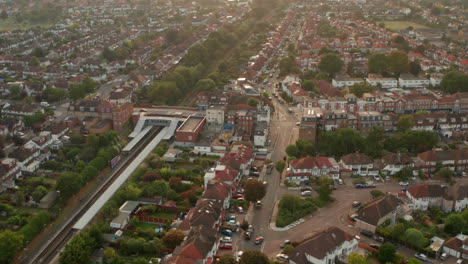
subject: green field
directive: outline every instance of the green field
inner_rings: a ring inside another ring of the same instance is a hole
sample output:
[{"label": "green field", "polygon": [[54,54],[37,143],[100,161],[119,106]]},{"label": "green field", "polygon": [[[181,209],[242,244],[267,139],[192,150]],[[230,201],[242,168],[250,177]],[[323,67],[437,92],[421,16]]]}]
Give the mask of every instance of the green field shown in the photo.
[{"label": "green field", "polygon": [[23,30],[27,30],[34,27],[48,28],[54,25],[47,23],[36,24],[32,24],[26,21],[24,21],[20,23],[16,22],[13,18],[9,18],[5,20],[0,20],[0,31],[9,31],[18,29]]},{"label": "green field", "polygon": [[423,25],[407,21],[380,21],[376,24],[379,25],[380,23],[384,23],[386,28],[392,30],[400,30],[408,28],[410,26],[412,26],[414,28],[428,28],[428,27]]}]

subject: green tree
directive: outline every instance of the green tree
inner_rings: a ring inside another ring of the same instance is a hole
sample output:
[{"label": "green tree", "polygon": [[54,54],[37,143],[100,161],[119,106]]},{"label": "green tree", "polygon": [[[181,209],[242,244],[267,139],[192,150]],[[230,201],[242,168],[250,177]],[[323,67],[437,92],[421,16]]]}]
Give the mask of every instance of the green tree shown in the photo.
[{"label": "green tree", "polygon": [[454,213],[446,217],[444,231],[454,236],[460,233],[462,233],[468,231],[467,225],[468,223],[462,216],[463,215]]},{"label": "green tree", "polygon": [[370,194],[371,194],[373,198],[375,198],[385,195],[382,191],[378,190],[372,190],[371,192],[370,190]]},{"label": "green tree", "polygon": [[0,19],[5,20],[8,18],[8,15],[6,11],[4,10],[3,10],[0,15]]},{"label": "green tree", "polygon": [[216,90],[216,83],[211,79],[201,79],[196,83],[195,88],[199,91],[212,91]]},{"label": "green tree", "polygon": [[185,236],[182,232],[181,230],[174,229],[169,231],[164,235],[163,240],[164,243],[168,248],[173,249],[177,246],[181,244]]},{"label": "green tree", "polygon": [[380,126],[373,126],[370,130],[368,134],[365,139],[366,148],[365,153],[370,156],[375,158],[379,158],[382,156],[382,152],[384,145],[385,139],[386,137],[384,128]]},{"label": "green tree", "polygon": [[239,261],[239,264],[270,264],[270,262],[267,256],[261,252],[260,251],[250,250],[246,250],[242,255]]},{"label": "green tree", "polygon": [[22,249],[23,245],[23,236],[20,234],[13,232],[12,231],[7,229],[7,230],[2,231],[0,234],[0,263],[3,264],[12,263],[13,258],[18,251]]},{"label": "green tree", "polygon": [[294,246],[290,244],[288,245],[287,245],[283,248],[282,253],[287,255],[291,255],[294,251]]},{"label": "green tree", "polygon": [[441,168],[440,170],[435,173],[436,177],[441,178],[442,178],[448,182],[450,182],[452,180],[454,173],[453,175],[453,171],[447,168]]},{"label": "green tree", "polygon": [[23,191],[19,190],[15,193],[15,196],[14,201],[16,205],[21,206],[23,205],[26,200],[26,197]]},{"label": "green tree", "polygon": [[353,252],[348,256],[347,261],[348,259],[348,264],[366,264],[367,262],[366,258],[362,255],[358,253],[354,252]]},{"label": "green tree", "polygon": [[46,188],[45,187],[41,185],[42,186],[37,186],[34,191],[33,191],[31,195],[33,198],[35,202],[39,202],[47,193],[48,192]]},{"label": "green tree", "polygon": [[320,70],[327,73],[331,76],[333,76],[340,71],[343,66],[343,62],[342,61],[337,55],[333,53],[329,53],[323,57],[319,63],[319,66],[318,66]]},{"label": "green tree", "polygon": [[411,61],[410,63],[409,61],[409,72],[414,75],[417,76],[422,71],[421,66],[418,62]]},{"label": "green tree", "polygon": [[378,255],[378,260],[382,263],[393,263],[394,260],[396,256],[396,251],[395,246],[389,243],[385,243],[379,248]]},{"label": "green tree", "polygon": [[374,53],[369,57],[368,66],[369,72],[372,73],[381,74],[387,71],[388,66],[388,62],[387,55],[383,53]]},{"label": "green tree", "polygon": [[115,251],[112,247],[106,247],[104,250],[104,254],[105,258],[109,260],[109,259],[113,259],[113,258],[117,257],[117,253]]},{"label": "green tree", "polygon": [[286,152],[288,156],[293,157],[299,158],[299,150],[297,146],[295,145],[290,145],[286,148]]},{"label": "green tree", "polygon": [[319,195],[319,198],[324,201],[329,201],[331,197],[330,196],[331,192],[330,185],[332,185],[333,181],[330,177],[326,176],[322,176],[316,180],[319,185],[320,186],[318,191]]},{"label": "green tree", "polygon": [[82,180],[78,175],[78,174],[70,172],[66,172],[58,179],[56,187],[57,190],[60,191],[60,195],[63,200],[66,200],[73,195],[78,192],[82,185]]},{"label": "green tree", "polygon": [[413,119],[413,116],[409,115],[401,115],[399,118],[396,126],[398,131],[401,132],[405,132],[409,130],[413,127],[414,127],[415,123]]},{"label": "green tree", "polygon": [[251,202],[255,202],[258,200],[260,200],[265,196],[266,192],[266,188],[263,182],[254,179],[250,179],[249,181],[248,179],[244,186],[244,190],[245,200]]},{"label": "green tree", "polygon": [[259,102],[257,99],[253,98],[249,98],[248,101],[248,105],[251,106],[257,106],[257,105]]},{"label": "green tree", "polygon": [[424,237],[423,233],[419,230],[414,228],[410,228],[405,231],[405,240],[410,244],[419,248],[423,248],[425,246],[426,240]]},{"label": "green tree", "polygon": [[233,255],[229,254],[225,254],[224,256],[223,254],[217,263],[220,264],[236,264],[237,262],[235,258],[234,259]]},{"label": "green tree", "polygon": [[38,67],[40,64],[40,62],[38,58],[34,56],[32,57],[31,58],[29,65],[33,67]]},{"label": "green tree", "polygon": [[133,255],[134,254],[138,255],[139,254],[143,251],[146,241],[144,238],[140,237],[136,238],[131,238],[126,241],[125,245],[127,249],[128,252]]},{"label": "green tree", "polygon": [[310,92],[314,92],[316,89],[316,87],[314,81],[310,80],[304,80],[301,85],[303,89]]},{"label": "green tree", "polygon": [[401,50],[392,50],[388,55],[388,70],[393,73],[397,75],[401,74],[402,73],[407,73],[409,70],[408,58],[407,53]]},{"label": "green tree", "polygon": [[279,162],[276,162],[275,167],[278,172],[282,173],[286,165],[285,162],[281,161],[277,161]]},{"label": "green tree", "polygon": [[468,75],[460,72],[455,71],[451,71],[447,73],[446,73],[443,78],[440,85],[442,90],[443,90],[450,93],[463,92],[468,92]]},{"label": "green tree", "polygon": [[81,264],[89,262],[89,258],[93,252],[94,248],[96,245],[89,233],[85,232],[80,234],[72,239],[65,247],[64,251],[60,253],[59,262],[61,264]]},{"label": "green tree", "polygon": [[411,258],[408,260],[408,264],[424,264],[422,262],[417,259],[413,258]]},{"label": "green tree", "polygon": [[368,93],[373,91],[373,88],[369,83],[365,82],[360,82],[362,83],[357,83],[353,85],[352,85],[350,90],[356,97],[360,98],[362,97],[364,93]]}]

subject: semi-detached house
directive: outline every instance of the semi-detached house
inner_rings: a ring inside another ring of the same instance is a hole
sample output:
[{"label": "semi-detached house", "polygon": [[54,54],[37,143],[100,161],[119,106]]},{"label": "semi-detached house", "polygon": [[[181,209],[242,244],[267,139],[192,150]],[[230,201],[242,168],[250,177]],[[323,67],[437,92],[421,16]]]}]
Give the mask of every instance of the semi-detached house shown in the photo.
[{"label": "semi-detached house", "polygon": [[389,219],[391,223],[395,223],[395,219],[402,213],[403,202],[394,195],[386,195],[378,198],[369,203],[369,204],[360,210],[358,215],[356,218],[356,222],[355,226],[361,230],[365,230],[375,232],[376,228],[383,223]]},{"label": "semi-detached house", "polygon": [[339,166],[334,158],[330,157],[316,156],[318,157],[307,157],[290,161],[288,171],[286,177],[289,182],[295,182],[296,184],[300,184],[306,182],[310,182],[310,178],[317,178],[324,175],[328,175],[334,179],[339,179]]},{"label": "semi-detached house", "polygon": [[365,176],[376,175],[378,174],[378,170],[374,170],[373,166],[374,162],[372,158],[371,158],[365,154],[361,153],[351,153],[341,157],[340,164],[345,169],[350,170],[353,175]]},{"label": "semi-detached house", "polygon": [[449,212],[454,211],[459,212],[463,210],[468,207],[468,184],[458,185],[453,186],[449,187],[443,185],[437,184],[422,184],[409,187],[407,193],[407,197],[411,200],[413,209],[427,210],[431,207],[441,207],[444,211]]}]

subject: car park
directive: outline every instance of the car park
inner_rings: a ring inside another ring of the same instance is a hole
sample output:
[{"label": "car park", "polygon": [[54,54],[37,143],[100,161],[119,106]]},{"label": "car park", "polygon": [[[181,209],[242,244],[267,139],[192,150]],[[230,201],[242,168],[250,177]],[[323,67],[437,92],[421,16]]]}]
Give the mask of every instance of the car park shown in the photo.
[{"label": "car park", "polygon": [[280,244],[280,248],[284,248],[285,246],[291,244],[291,241],[290,240],[286,240],[284,241]]},{"label": "car park", "polygon": [[264,240],[265,239],[261,236],[257,237],[255,240],[255,244],[257,245],[261,244]]},{"label": "car park", "polygon": [[416,253],[418,254],[415,254],[415,257],[423,261],[427,261],[428,259],[428,257],[424,254],[420,253]]},{"label": "car park", "polygon": [[288,260],[288,256],[285,254],[278,254],[276,257],[276,259],[282,261],[286,261]]}]

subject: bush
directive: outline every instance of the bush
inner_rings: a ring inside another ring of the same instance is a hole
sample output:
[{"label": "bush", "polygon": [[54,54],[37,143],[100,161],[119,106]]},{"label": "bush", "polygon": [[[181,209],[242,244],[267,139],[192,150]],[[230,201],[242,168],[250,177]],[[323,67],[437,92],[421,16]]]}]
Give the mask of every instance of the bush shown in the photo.
[{"label": "bush", "polygon": [[317,206],[309,199],[304,200],[299,197],[300,196],[287,194],[281,198],[279,205],[279,209],[276,221],[276,226],[280,227],[284,227],[297,220],[311,213],[316,210],[317,210]]},{"label": "bush", "polygon": [[28,223],[19,230],[19,233],[23,235],[25,243],[29,243],[50,221],[50,217],[48,213],[46,211],[42,211],[32,217]]}]

